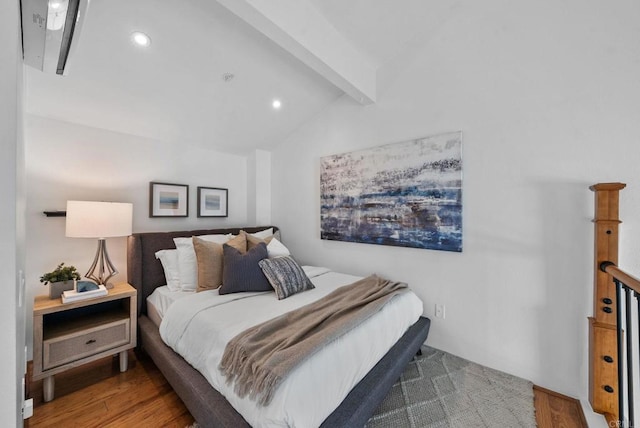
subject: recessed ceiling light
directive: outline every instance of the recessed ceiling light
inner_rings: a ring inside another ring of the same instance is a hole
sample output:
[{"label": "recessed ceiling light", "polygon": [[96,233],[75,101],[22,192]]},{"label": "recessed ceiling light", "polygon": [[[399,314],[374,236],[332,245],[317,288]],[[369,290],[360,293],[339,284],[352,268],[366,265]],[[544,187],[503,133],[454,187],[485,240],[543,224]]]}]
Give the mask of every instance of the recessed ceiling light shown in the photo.
[{"label": "recessed ceiling light", "polygon": [[133,32],[131,36],[132,40],[135,44],[139,46],[146,47],[150,45],[151,41],[150,37],[146,34],[141,32]]},{"label": "recessed ceiling light", "polygon": [[49,4],[49,6],[53,9],[57,9],[61,7],[61,2],[58,0],[52,0]]},{"label": "recessed ceiling light", "polygon": [[276,109],[280,109],[282,104],[281,105],[281,101],[278,99],[274,99],[272,103],[273,108]]}]

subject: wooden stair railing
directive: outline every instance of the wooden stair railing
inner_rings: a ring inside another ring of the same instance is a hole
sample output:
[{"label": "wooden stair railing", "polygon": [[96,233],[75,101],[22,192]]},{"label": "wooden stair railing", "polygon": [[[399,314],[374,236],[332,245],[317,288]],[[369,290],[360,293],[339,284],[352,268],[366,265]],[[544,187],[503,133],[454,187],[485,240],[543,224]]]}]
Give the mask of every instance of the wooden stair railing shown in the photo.
[{"label": "wooden stair railing", "polygon": [[595,233],[594,316],[589,318],[590,328],[590,401],[594,410],[605,415],[609,426],[631,428],[636,426],[635,417],[636,410],[640,410],[640,404],[633,400],[640,386],[633,372],[640,369],[640,360],[637,355],[640,342],[640,280],[616,266],[618,259],[619,193],[626,185],[622,183],[602,183],[590,187],[595,193]]},{"label": "wooden stair railing", "polygon": [[622,183],[601,183],[590,187],[595,193],[595,217],[593,221],[595,226],[594,277],[594,315],[589,320],[589,346],[590,352],[589,369],[590,373],[589,386],[589,397],[591,405],[594,411],[605,415],[608,421],[618,421],[618,367],[617,350],[616,289],[608,273],[600,270],[600,264],[605,261],[618,264],[618,228],[620,223],[619,216],[619,191],[627,186]]},{"label": "wooden stair railing", "polygon": [[611,276],[616,289],[617,352],[618,368],[617,372],[618,398],[618,413],[617,418],[607,417],[609,425],[622,428],[637,428],[635,415],[636,407],[635,397],[636,389],[640,387],[640,382],[637,382],[633,372],[638,370],[640,361],[634,353],[639,351],[637,346],[640,342],[640,336],[635,332],[640,332],[640,280],[620,269],[613,262],[605,261],[600,264],[600,270],[607,273]]}]

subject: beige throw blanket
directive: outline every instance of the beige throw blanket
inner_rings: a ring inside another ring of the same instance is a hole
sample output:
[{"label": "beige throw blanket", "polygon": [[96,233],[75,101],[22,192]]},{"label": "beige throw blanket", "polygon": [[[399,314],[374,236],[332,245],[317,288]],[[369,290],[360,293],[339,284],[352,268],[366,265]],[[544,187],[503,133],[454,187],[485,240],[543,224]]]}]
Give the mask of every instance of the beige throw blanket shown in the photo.
[{"label": "beige throw blanket", "polygon": [[396,295],[409,291],[405,283],[393,282],[373,275],[349,285],[337,289],[322,299],[248,329],[234,337],[226,346],[219,368],[227,378],[227,383],[235,382],[235,392],[241,397],[249,396],[263,405],[268,405],[276,389],[291,371],[309,357],[377,312]]}]

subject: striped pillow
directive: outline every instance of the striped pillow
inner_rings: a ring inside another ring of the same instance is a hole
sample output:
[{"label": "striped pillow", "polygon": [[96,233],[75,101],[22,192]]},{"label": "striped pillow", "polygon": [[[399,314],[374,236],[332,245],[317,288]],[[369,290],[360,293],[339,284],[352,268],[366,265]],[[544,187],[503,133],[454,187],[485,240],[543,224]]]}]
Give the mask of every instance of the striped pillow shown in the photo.
[{"label": "striped pillow", "polygon": [[260,243],[259,245],[243,254],[237,249],[224,243],[223,248],[224,259],[223,262],[223,277],[222,284],[219,290],[220,295],[240,292],[255,291],[271,291],[272,289],[267,279],[259,267],[258,262],[263,259],[266,259],[268,254],[265,243]]},{"label": "striped pillow", "polygon": [[259,265],[269,282],[275,290],[279,301],[299,292],[309,290],[315,288],[298,263],[291,256],[283,256],[270,259],[264,259],[259,261]]}]

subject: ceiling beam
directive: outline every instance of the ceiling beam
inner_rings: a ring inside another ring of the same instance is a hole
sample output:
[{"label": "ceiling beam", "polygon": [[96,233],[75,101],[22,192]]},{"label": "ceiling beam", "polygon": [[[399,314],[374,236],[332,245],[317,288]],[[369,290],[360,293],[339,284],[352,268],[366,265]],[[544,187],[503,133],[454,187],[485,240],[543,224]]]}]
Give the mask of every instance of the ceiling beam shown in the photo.
[{"label": "ceiling beam", "polygon": [[367,57],[360,52],[343,36],[306,0],[216,0],[222,5],[315,71],[330,82],[362,104],[370,104],[376,102],[376,68]]}]

